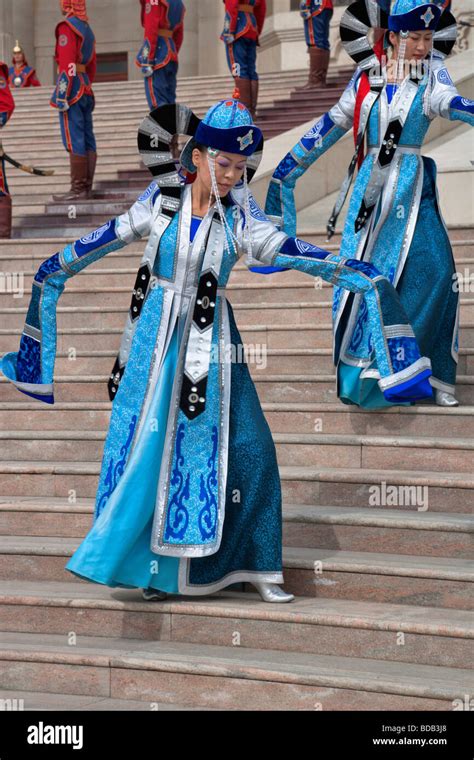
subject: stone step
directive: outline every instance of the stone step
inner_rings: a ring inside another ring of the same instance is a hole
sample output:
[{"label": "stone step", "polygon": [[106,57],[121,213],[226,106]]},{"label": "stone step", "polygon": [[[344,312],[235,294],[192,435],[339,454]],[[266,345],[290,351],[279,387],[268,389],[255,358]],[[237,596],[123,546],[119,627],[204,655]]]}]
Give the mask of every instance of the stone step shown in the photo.
[{"label": "stone step", "polygon": [[[319,277],[295,269],[266,275],[251,272],[242,264],[240,269],[238,263],[232,271],[226,289],[230,298],[240,303],[254,304],[256,293],[263,295],[261,300],[267,303],[280,303],[283,298],[290,300],[307,302],[311,298],[318,300],[329,300],[331,284],[324,281]],[[111,254],[107,258],[89,265],[84,270],[73,277],[67,284],[67,291],[74,292],[77,287],[81,291],[86,289],[91,290],[129,287],[129,294],[134,284],[141,257],[134,253],[127,258],[123,251],[121,255]],[[18,268],[15,260],[12,256],[9,261],[3,260],[2,268],[7,286],[6,273],[21,271],[25,289],[29,288],[43,258],[31,269],[31,261],[18,259]],[[469,276],[472,280],[472,293],[470,285],[460,292],[462,297],[472,299],[474,292],[474,273],[470,259],[464,257],[462,249],[456,261],[457,270],[463,274],[464,282],[470,283]],[[50,247],[48,258],[65,246]],[[143,255],[144,245],[140,252]],[[330,252],[338,252],[334,249]]]},{"label": "stone step", "polygon": [[[295,91],[296,85],[307,80],[307,71],[283,72],[281,78],[271,76],[267,73],[260,75],[259,103],[269,99],[278,102],[276,98],[287,97],[290,91],[295,103],[323,97],[326,92],[338,86],[345,86],[352,72],[350,67],[337,71],[331,67],[328,72],[328,89],[316,91]],[[111,107],[117,115],[117,121],[127,117],[131,105],[139,106],[142,102],[145,107],[147,103],[145,96],[143,83],[134,81],[128,89],[122,81],[120,90],[98,91],[94,85],[96,96],[95,112],[99,115],[110,115]],[[196,102],[213,102],[220,97],[224,98],[229,96],[229,88],[232,82],[230,76],[221,76],[208,82],[198,76],[193,83],[185,83],[179,78],[177,90],[177,102],[184,102],[193,107]],[[24,118],[31,116],[32,111],[50,119],[57,118],[57,113],[48,103],[51,88],[47,93],[43,90],[29,91],[27,99],[19,99],[15,91],[16,113]]]},{"label": "stone step", "polygon": [[[263,347],[258,352],[249,346],[245,353],[245,359],[251,371],[260,374],[270,373],[274,374],[278,372],[285,373],[296,372],[300,374],[312,374],[317,373],[330,374],[334,367],[331,348],[318,349],[267,349]],[[117,351],[97,351],[95,352],[77,352],[73,360],[67,353],[60,353],[57,358],[56,367],[56,372],[61,375],[98,374],[107,374],[114,363]],[[458,368],[459,374],[474,374],[474,348],[460,349]]]},{"label": "stone step", "polygon": [[[388,436],[346,435],[315,433],[285,433],[273,433],[279,464],[291,466],[312,466],[329,467],[336,461],[340,467],[359,467],[363,469],[397,469],[403,467],[407,469],[436,471],[442,468],[447,472],[468,473],[472,472],[474,440],[467,438],[445,438],[414,436]],[[34,458],[46,462],[101,461],[106,431],[87,430],[50,430],[0,430],[1,454],[6,460],[30,461]]]},{"label": "stone step", "polygon": [[[474,435],[474,406],[461,406],[454,408],[447,408],[434,405],[421,405],[410,407],[394,407],[378,410],[368,410],[354,406],[348,407],[338,401],[334,403],[300,403],[282,402],[262,404],[262,408],[273,433],[285,433],[297,430],[302,433],[327,432],[343,435],[364,434],[368,435],[407,434],[414,432],[419,436],[457,437]],[[31,401],[25,396],[17,393],[17,401],[0,401],[0,430],[87,430],[108,430],[111,402],[58,402],[51,406]],[[115,353],[110,351],[110,358],[115,358]]]},{"label": "stone step", "polygon": [[[376,494],[391,507],[413,511],[413,497],[428,505],[430,511],[443,512],[471,513],[474,494],[474,474],[466,473],[422,470],[418,471],[406,469],[401,470],[333,467],[293,466],[279,466],[283,497],[286,502],[316,505],[351,506],[370,507]],[[63,462],[21,461],[0,461],[0,494],[4,497],[29,495],[68,497],[72,493],[75,498],[93,498],[96,494],[100,469],[100,462]]]},{"label": "stone step", "polygon": [[99,584],[19,581],[0,581],[0,605],[3,631],[23,633],[66,635],[72,630],[78,635],[169,642],[227,646],[236,630],[240,632],[240,647],[255,648],[364,659],[463,668],[468,666],[474,631],[474,616],[473,612],[425,607],[319,598],[297,598],[288,605],[265,604],[256,593],[223,590],[207,597],[183,597],[172,595],[158,604],[145,603],[137,589],[111,589]]},{"label": "stone step", "polygon": [[[18,204],[21,206],[27,204],[29,198],[40,203],[54,203],[52,196],[59,192],[63,193],[70,188],[70,171],[65,167],[56,169],[54,175],[40,178],[33,184],[24,181],[22,176],[8,177],[9,186],[12,197],[12,207],[15,224]],[[108,192],[112,200],[116,192],[122,193],[126,192],[133,194],[135,200],[149,184],[150,174],[143,172],[142,179],[117,180],[117,174],[112,167],[107,167],[97,173],[94,183],[94,194]],[[14,225],[12,233],[12,240],[18,239],[17,230]],[[58,236],[63,238],[62,242],[64,246],[64,235],[62,231]],[[50,236],[45,234],[44,240]],[[22,216],[28,213],[23,211]],[[40,232],[37,237],[42,236]]]},{"label": "stone step", "polygon": [[[97,109],[104,108],[107,103],[123,107],[133,98],[144,97],[144,86],[142,80],[130,80],[125,82],[115,83],[94,83],[94,88]],[[225,96],[229,96],[229,85],[232,81],[229,74],[209,76],[199,76],[179,77],[177,88],[177,97],[178,103],[183,96],[188,99],[193,96],[212,93],[210,97],[216,97],[215,92],[220,88]],[[16,106],[19,112],[31,113],[33,107],[45,113],[57,113],[48,105],[52,87],[44,87],[19,91],[14,92]],[[308,70],[303,68],[287,71],[281,71],[267,72],[260,74],[260,90],[263,94],[268,89],[293,89],[293,84],[300,80],[307,81]],[[328,71],[328,82],[336,81],[347,82],[353,70],[353,65],[336,67],[331,64]],[[309,96],[304,92],[296,95]]]},{"label": "stone step", "polygon": [[[64,238],[45,237],[26,241],[17,238],[9,239],[0,239],[0,262],[9,260],[17,262],[27,261],[32,262],[37,262],[36,266],[49,256],[54,249],[64,247]],[[126,257],[143,255],[144,244],[148,238],[144,237],[139,241],[128,245],[125,250],[110,253],[103,262],[121,263],[117,260]],[[325,238],[324,230],[305,230],[306,237],[328,250],[337,252],[341,239],[341,234],[336,234],[329,242]],[[474,252],[474,241],[471,230],[465,230],[463,239],[452,239],[452,248],[461,253],[463,259]],[[107,191],[111,197],[133,194],[135,199],[138,194],[127,189],[115,189],[110,182],[111,187]],[[242,259],[233,267],[232,276],[247,272],[247,268]],[[266,274],[264,279],[270,278],[278,286],[278,279]],[[291,276],[294,270],[286,274]],[[33,204],[40,201],[33,200]],[[84,204],[90,202],[84,200]]]},{"label": "stone step", "polygon": [[319,505],[330,504],[334,506],[349,507],[355,506],[370,507],[375,499],[397,509],[413,511],[413,503],[425,503],[430,511],[445,511],[457,513],[472,513],[474,476],[466,473],[431,472],[424,470],[393,470],[337,467],[333,468],[300,467],[284,465],[279,467],[283,497],[286,502]]},{"label": "stone step", "polygon": [[[254,371],[253,378],[261,403],[290,402],[332,402],[337,400],[335,375],[331,374],[326,375],[320,374],[312,375],[268,374],[264,375]],[[55,399],[60,402],[77,401],[106,401],[108,397],[107,385],[108,375],[55,375]],[[474,405],[474,375],[458,375],[456,383],[456,396],[462,405]],[[74,339],[68,332],[69,340],[59,330],[58,339],[59,350],[65,351],[71,348],[82,350],[87,344],[87,333],[74,334]],[[3,401],[17,401],[19,390],[2,375],[0,379],[0,393]],[[0,330],[0,336],[5,349],[12,351],[18,350],[18,336]],[[98,330],[93,333],[96,337],[93,344],[110,344],[114,341],[112,331],[102,331]],[[247,341],[243,330],[242,331],[244,341]],[[260,338],[257,343],[266,342]],[[431,398],[428,403],[435,403]]]},{"label": "stone step", "polygon": [[84,636],[72,648],[62,635],[6,632],[1,634],[2,642],[1,660],[3,689],[19,691],[60,692],[76,695],[195,705],[210,707],[254,709],[395,710],[449,710],[470,694],[472,679],[469,670],[436,666],[294,652],[287,652],[283,662],[280,650],[247,648],[184,643]]},{"label": "stone step", "polygon": [[[329,76],[329,87],[322,91],[302,94],[294,92],[290,101],[289,96],[288,82],[282,82],[276,85],[260,87],[258,109],[255,121],[260,127],[270,121],[273,114],[277,120],[285,114],[294,118],[302,116],[298,123],[303,123],[312,119],[316,120],[318,115],[323,113],[337,101],[348,80],[344,77],[333,77]],[[107,102],[98,100],[94,111],[94,131],[96,136],[104,133],[107,128],[116,127],[113,139],[127,138],[131,132],[135,135],[140,119],[146,115],[148,108],[144,92],[131,93],[127,99],[114,99]],[[7,124],[4,130],[10,144],[21,144],[31,147],[28,143],[28,137],[34,124],[35,135],[42,138],[38,149],[55,141],[60,142],[58,114],[43,104],[32,104],[27,108],[16,107],[14,120]],[[214,101],[227,97],[227,85],[213,92],[211,96],[208,90],[197,90],[187,96],[187,103],[198,116],[202,117]],[[297,83],[293,80],[291,86]]]},{"label": "stone step", "polygon": [[[136,161],[133,168],[122,169],[118,170],[116,165],[109,163],[102,165],[99,158],[94,179],[94,189],[102,189],[107,185],[113,183],[120,190],[146,187],[152,179],[151,175],[140,162],[139,157],[135,154]],[[69,164],[63,162],[54,166],[54,175],[42,177],[36,176],[32,184],[31,175],[21,172],[8,175],[9,186],[15,191],[11,194],[15,197],[17,193],[26,193],[29,187],[32,195],[44,192],[45,200],[51,200],[51,193],[56,191],[57,187],[65,187],[70,179]],[[15,199],[12,204],[15,205]]]},{"label": "stone step", "polygon": [[[249,291],[264,290],[267,303],[273,303],[286,297],[300,301],[310,301],[328,297],[328,292],[332,285],[317,277],[295,270],[266,275],[250,272],[243,263],[237,263],[232,271],[227,288],[230,294],[244,288]],[[42,241],[28,241],[19,238],[10,240],[8,247],[0,245],[0,267],[3,274],[10,271],[21,272],[26,285],[31,282],[37,270],[43,261],[65,246],[65,240],[53,238]],[[129,270],[132,276],[132,264],[136,265],[135,273],[141,260],[146,242],[144,238],[142,242],[131,244],[120,251],[108,254],[106,258],[86,268],[80,275],[85,276],[99,270],[104,271],[104,265],[109,265],[111,274],[116,268]],[[463,298],[474,298],[474,273],[472,269],[472,255],[474,251],[474,240],[452,241],[458,273],[462,278],[459,289]],[[62,299],[64,303],[78,294],[91,294],[91,303],[98,292],[106,299],[109,293],[129,295],[130,290],[124,286],[106,287],[99,290],[93,286],[87,288],[81,287],[77,278],[69,283]],[[338,253],[340,242],[324,243],[317,234],[308,235],[308,242],[316,243],[333,253]]]},{"label": "stone step", "polygon": [[[400,434],[405,435],[415,432],[420,436],[434,436],[446,438],[460,436],[472,436],[474,407],[464,406],[449,408],[423,404],[407,407],[402,406],[376,410],[368,410],[353,406],[348,407],[338,401],[333,403],[309,403],[287,402],[263,403],[262,408],[273,433],[283,433],[297,430],[302,433],[327,432],[344,435],[362,434],[373,435]],[[9,428],[20,415],[16,411],[17,417],[8,417]],[[69,410],[63,412],[58,409],[59,414],[63,415],[60,419],[66,421]],[[44,415],[41,427],[45,428],[46,415]],[[56,428],[54,419],[49,426]],[[0,406],[0,420],[2,414]],[[72,420],[70,426],[75,425]]]},{"label": "stone step", "polygon": [[[282,330],[286,333],[293,327],[298,333],[302,330],[308,331],[308,341],[306,347],[315,345],[328,348],[332,346],[332,324],[326,319],[330,318],[332,305],[330,301],[315,302],[279,303],[240,303],[230,298],[240,330],[256,332]],[[71,306],[62,303],[57,307],[58,323],[65,330],[77,326],[81,321],[91,323],[102,329],[117,328],[124,325],[130,302],[130,290],[127,305],[121,305],[106,303],[101,304],[97,298],[96,305]],[[474,299],[461,299],[460,340],[462,345],[474,345]],[[25,319],[25,305],[19,304],[4,307],[2,303],[0,307],[0,321],[3,329],[22,329]],[[260,343],[260,354],[263,361],[266,347]]]},{"label": "stone step", "polygon": [[[255,372],[253,378],[261,403],[290,402],[332,402],[337,400],[336,384],[336,378],[334,374],[322,375],[260,375]],[[461,404],[469,405],[474,403],[474,375],[458,375],[456,382],[456,396]],[[102,392],[98,389],[94,392],[90,386],[88,398],[95,394],[102,396]],[[85,394],[81,398],[87,395],[87,389],[79,384],[77,392]],[[70,400],[65,388],[61,397],[57,396],[59,400]],[[8,390],[4,396],[7,401]],[[95,401],[99,399],[94,395]],[[429,403],[434,403],[430,398]]]},{"label": "stone step", "polygon": [[[383,506],[379,507],[357,508],[284,504],[283,509],[283,539],[285,546],[357,552],[363,552],[367,547],[374,546],[382,553],[446,558],[450,556],[473,561],[473,550],[474,516],[452,513],[432,513],[419,511],[403,512]],[[419,503],[418,509],[424,509]]]},{"label": "stone step", "polygon": [[[33,195],[29,198],[27,192],[25,191],[22,198],[22,193],[15,193],[15,200],[13,208],[14,215],[19,217],[26,214],[33,214],[52,213],[52,209],[56,209],[62,213],[68,213],[70,208],[48,197],[46,191]],[[135,202],[137,195],[133,189],[127,188],[120,190],[111,188],[108,192],[98,190],[94,190],[94,198],[81,204],[86,209],[85,203],[92,204],[100,210],[104,208],[104,214],[109,214],[109,209],[113,209],[114,204],[119,201],[123,204],[130,206]],[[57,189],[60,183],[54,183]],[[75,206],[78,208],[79,204]]]},{"label": "stone step", "polygon": [[[0,239],[0,258],[21,258],[18,254],[27,254],[31,260],[37,260],[41,261],[49,255],[57,248],[65,245],[64,236],[54,237],[41,236],[35,239],[24,241],[20,239]],[[326,231],[322,228],[304,226],[299,229],[298,234],[321,246],[325,245],[330,250],[336,250],[341,238],[340,232],[336,233],[329,243],[326,242]],[[470,227],[456,227],[451,225],[448,229],[449,235],[453,248],[467,246],[471,252],[474,245],[474,225]],[[128,256],[132,252],[138,254],[143,252],[143,244],[147,238],[143,238],[141,242],[128,244],[126,251]],[[235,265],[232,275],[239,271],[248,271],[242,260]],[[116,256],[120,256],[120,252],[107,255],[108,262]],[[31,178],[25,176],[25,183],[31,185]],[[149,177],[148,172],[142,172],[144,176]],[[289,272],[287,276],[293,273]]]},{"label": "stone step", "polygon": [[[288,320],[283,324],[267,324],[261,321],[256,323],[251,320],[246,324],[244,319],[240,319],[238,325],[243,344],[247,351],[254,350],[258,346],[261,353],[267,349],[306,348],[310,347],[321,348],[331,348],[333,341],[332,323],[301,322],[293,324]],[[89,326],[94,319],[94,327],[76,326],[78,322],[78,308],[61,306],[57,309],[65,308],[58,320],[58,344],[61,337],[62,342],[59,346],[59,350],[68,350],[72,347],[82,351],[86,347],[92,350],[100,350],[106,340],[106,345],[114,345],[113,335],[122,334],[126,321],[127,309],[111,311],[105,306],[103,314],[88,306],[82,313],[86,315],[82,321]],[[13,313],[5,315],[6,326],[0,329],[0,334],[5,350],[10,350],[9,345],[15,346],[24,324],[26,315],[24,308],[15,305]],[[460,343],[463,347],[474,345],[474,323],[467,320],[461,323],[459,331]],[[318,315],[318,310],[311,307],[315,319]],[[298,312],[291,311],[294,317]],[[67,348],[60,347],[67,344]],[[14,323],[9,326],[8,322]]]},{"label": "stone step", "polygon": [[[143,98],[145,103],[144,86],[142,80],[131,80],[125,82],[115,83],[94,83],[94,90],[96,97],[96,109],[105,110],[107,104],[125,107],[131,100]],[[177,99],[179,103],[182,97],[187,98],[186,102],[193,97],[207,95],[209,99],[217,97],[215,93],[221,90],[224,97],[229,95],[229,86],[232,81],[229,74],[222,75],[179,78],[177,89]],[[17,113],[28,114],[34,109],[46,114],[56,115],[56,111],[50,107],[49,103],[52,87],[45,87],[14,92]],[[260,89],[263,94],[270,89],[291,89],[294,82],[306,81],[308,73],[304,68],[285,72],[267,72],[260,74]],[[331,65],[328,71],[328,82],[335,80],[346,81],[353,70],[353,66],[347,66],[336,68]],[[120,118],[120,111],[116,118]]]},{"label": "stone step", "polygon": [[[288,504],[283,504],[283,538],[286,546],[351,551],[362,551],[368,546],[376,545],[379,551],[391,554],[402,554],[472,559],[472,535],[474,531],[474,516],[467,514],[422,511],[423,505],[412,500],[413,512],[402,512],[382,505],[367,508],[355,507],[340,507]],[[54,497],[50,498],[4,497],[0,500],[0,534],[7,536],[42,536],[75,538],[83,538],[91,528],[94,504],[93,499],[81,499],[79,503],[70,503],[65,499]]]},{"label": "stone step", "polygon": [[[388,602],[411,605],[430,606],[472,610],[474,571],[474,561],[449,557],[434,557],[296,547],[283,547],[283,564],[286,590],[296,595],[303,596]],[[0,580],[36,580],[68,582],[78,578],[64,568],[67,561],[80,544],[80,539],[61,537],[0,536]]]},{"label": "stone step", "polygon": [[[311,289],[297,283],[294,288],[279,289],[273,293],[265,288],[248,289],[247,285],[229,285],[226,289],[226,298],[232,305],[240,331],[258,332],[262,330],[277,331],[289,331],[294,327],[295,331],[311,330],[310,343],[291,347],[295,350],[308,351],[314,347],[313,338],[323,337],[324,342],[315,344],[322,349],[332,347],[331,326],[330,319],[332,308],[332,294],[329,288]],[[129,279],[129,285],[118,288],[109,288],[104,293],[99,286],[93,289],[74,287],[68,283],[57,308],[58,325],[64,330],[78,325],[78,315],[86,315],[88,323],[93,321],[97,328],[117,328],[124,324],[130,304],[136,275],[136,271],[134,277]],[[0,287],[4,289],[0,296],[0,318],[3,330],[22,331],[32,288],[31,281],[20,272],[5,271],[0,277]],[[464,340],[461,344],[462,349],[469,348],[469,335],[474,324],[474,297],[460,295],[460,325]],[[273,296],[273,301],[264,300]]]},{"label": "stone step", "polygon": [[[106,124],[114,124],[118,127],[128,124],[138,126],[138,119],[143,118],[149,111],[143,88],[124,97],[107,99],[97,99],[94,111],[94,125],[98,128]],[[8,124],[5,130],[13,136],[15,124],[26,139],[27,135],[27,127],[32,125],[36,117],[36,127],[41,135],[46,133],[47,126],[59,128],[58,113],[43,102],[31,103],[25,108],[17,106],[15,112],[15,120]],[[177,94],[178,102],[183,102],[183,96],[186,103],[198,115],[204,115],[212,103],[224,98],[228,95],[228,81],[211,92],[203,87],[187,94],[183,92]],[[269,86],[264,84],[259,92],[259,107],[256,121],[257,125],[265,117],[269,108],[280,99],[288,96],[288,82],[283,82]],[[312,107],[315,114],[314,106],[327,101],[333,104],[337,98],[337,93],[343,89],[345,82],[343,77],[330,77],[329,95],[314,93],[311,98],[307,97],[298,104],[298,110]],[[115,123],[111,114],[116,115]]]},{"label": "stone step", "polygon": [[203,707],[161,702],[150,702],[106,697],[94,698],[88,696],[74,695],[57,692],[34,692],[23,689],[19,691],[1,689],[0,694],[0,710],[49,711],[85,712],[106,711],[110,712],[125,711],[145,711],[150,712],[151,706],[153,710],[166,711],[176,710],[181,711],[208,711],[219,708]]},{"label": "stone step", "polygon": [[[112,82],[94,82],[94,92],[99,95],[117,96],[118,93],[126,94],[143,88],[143,80],[130,80],[118,83]],[[230,75],[226,74],[180,76],[178,88],[190,87],[191,91],[199,86],[208,88],[222,82],[228,81]],[[265,82],[291,81],[295,77],[300,77],[307,80],[307,68],[303,68],[284,71],[276,71],[261,73],[261,80]],[[37,88],[15,90],[16,101],[20,103],[24,102],[29,103],[31,99],[44,100],[45,94],[50,93],[52,87],[44,86]],[[345,75],[354,69],[352,65],[337,65],[331,64],[329,71],[335,75]]]}]

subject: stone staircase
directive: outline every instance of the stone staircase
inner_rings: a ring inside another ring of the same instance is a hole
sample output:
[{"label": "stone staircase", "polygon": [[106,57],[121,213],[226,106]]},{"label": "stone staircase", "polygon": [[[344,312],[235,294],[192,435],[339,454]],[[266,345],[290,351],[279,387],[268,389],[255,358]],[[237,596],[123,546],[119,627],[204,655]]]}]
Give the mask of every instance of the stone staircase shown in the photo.
[{"label": "stone staircase", "polygon": [[[69,160],[61,142],[57,113],[49,106],[50,88],[36,88],[15,93],[16,109],[11,121],[2,131],[2,140],[9,153],[26,163],[31,162],[42,168],[55,170],[54,177],[36,178],[12,168],[7,170],[10,189],[14,200],[14,236],[31,237],[74,235],[80,225],[85,230],[99,225],[103,216],[121,213],[136,199],[136,191],[147,185],[150,175],[140,162],[136,144],[136,133],[139,123],[148,110],[142,81],[116,84],[99,84],[95,85],[96,105],[94,116],[98,155],[94,203],[77,204],[76,217],[72,220],[68,217],[69,205],[55,204],[50,195],[69,189]],[[257,119],[267,139],[322,113],[338,99],[351,75],[350,66],[330,70],[327,90],[299,93],[294,89],[307,81],[307,70],[297,70],[292,72],[263,74],[261,78],[258,115]],[[233,83],[228,76],[180,78],[177,95],[178,102],[188,103],[201,118],[214,101],[232,95]]]},{"label": "stone staircase", "polygon": [[[63,567],[90,527],[103,443],[109,416],[106,380],[116,353],[143,244],[133,244],[87,268],[69,283],[60,301],[55,407],[24,400],[7,381],[0,382],[0,627],[1,697],[23,697],[27,708],[67,705],[67,709],[150,709],[150,703],[164,709],[235,709],[450,710],[472,696],[472,583],[474,382],[473,297],[462,297],[459,409],[443,409],[429,404],[370,413],[341,404],[336,400],[330,344],[330,289],[306,275],[292,271],[263,278],[238,265],[231,276],[228,292],[245,345],[266,345],[267,366],[248,362],[277,446],[284,501],[284,587],[297,595],[291,605],[266,605],[251,589],[227,590],[206,598],[174,598],[155,604],[142,602],[139,590],[113,589],[77,580]],[[0,293],[1,351],[16,350],[25,315],[31,279],[40,262],[64,244],[65,240],[17,240],[0,244],[1,270],[25,272],[25,298],[15,301],[10,294]],[[471,267],[474,253],[473,229],[451,230],[458,268]],[[399,501],[383,500],[383,488],[394,487]],[[324,246],[323,234],[315,230],[304,237]],[[400,499],[408,486],[416,490],[417,501]],[[380,506],[371,501],[372,490],[382,492]],[[71,345],[78,351],[75,362],[67,358]],[[70,631],[78,638],[71,646]]]},{"label": "stone staircase", "polygon": [[[19,394],[7,381],[0,381],[0,699],[24,699],[26,709],[108,710],[191,709],[466,710],[472,697],[473,565],[474,294],[462,293],[458,395],[462,406],[450,410],[429,404],[369,412],[338,402],[331,353],[331,290],[327,285],[294,270],[265,277],[252,274],[239,262],[227,288],[245,346],[265,346],[265,364],[247,359],[276,444],[282,482],[285,588],[297,596],[290,605],[265,604],[247,583],[205,598],[171,597],[163,603],[145,603],[137,589],[114,589],[78,580],[63,567],[90,528],[102,450],[110,413],[106,382],[117,351],[144,242],[109,255],[71,280],[59,302],[55,406],[48,407]],[[58,166],[55,177],[40,179],[9,171],[14,201],[15,239],[0,242],[0,353],[18,349],[33,277],[40,263],[72,240],[126,209],[150,181],[136,156],[135,130],[146,109],[141,83],[97,86],[96,126],[100,155],[94,201],[77,205],[75,218],[69,219],[70,207],[49,203],[49,194],[68,187],[67,164],[45,88],[19,94],[14,121],[7,127],[4,143],[13,154],[42,166]],[[291,111],[300,122],[309,119],[299,95],[288,91],[305,81],[306,71],[262,76],[260,120],[266,131],[266,107]],[[180,80],[179,98],[202,114],[211,102],[230,93],[228,78],[212,77],[204,80]],[[471,271],[474,260],[474,228],[457,227],[450,230],[458,271]],[[307,224],[300,237],[338,251],[339,235],[326,245],[322,230]],[[11,274],[24,276],[24,297],[16,298],[5,286]],[[124,116],[105,96],[119,104],[135,107],[135,116]],[[329,104],[315,95],[321,112],[336,99],[332,91]]]}]

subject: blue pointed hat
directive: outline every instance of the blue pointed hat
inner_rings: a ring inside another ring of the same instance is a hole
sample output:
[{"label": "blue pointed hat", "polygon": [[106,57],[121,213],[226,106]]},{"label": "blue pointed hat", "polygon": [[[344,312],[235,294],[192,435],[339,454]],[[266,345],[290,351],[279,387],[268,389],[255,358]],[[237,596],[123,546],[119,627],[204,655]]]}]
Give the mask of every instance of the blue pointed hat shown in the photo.
[{"label": "blue pointed hat", "polygon": [[397,33],[404,31],[435,31],[438,25],[443,10],[440,4],[435,2],[426,2],[426,0],[395,0],[388,18],[388,30]]},{"label": "blue pointed hat", "polygon": [[227,99],[219,102],[212,106],[200,122],[192,139],[188,141],[181,154],[180,161],[187,171],[193,173],[197,170],[192,161],[192,151],[199,144],[223,151],[248,157],[258,154],[260,158],[263,147],[263,136],[261,131],[254,123],[250,112],[240,101],[233,99]]}]

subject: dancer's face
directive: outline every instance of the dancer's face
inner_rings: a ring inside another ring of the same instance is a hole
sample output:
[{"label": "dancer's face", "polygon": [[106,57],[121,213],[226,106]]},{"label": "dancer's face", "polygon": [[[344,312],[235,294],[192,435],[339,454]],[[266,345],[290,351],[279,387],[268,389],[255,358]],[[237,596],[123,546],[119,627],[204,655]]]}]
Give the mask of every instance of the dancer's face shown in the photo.
[{"label": "dancer's face", "polygon": [[[240,155],[219,151],[215,158],[215,169],[217,185],[221,197],[225,197],[242,178],[246,164],[246,159]],[[197,175],[204,188],[210,193],[212,185],[207,150],[202,152],[198,149],[193,149],[192,158],[194,164],[197,168]]]},{"label": "dancer's face", "polygon": [[[432,46],[432,38],[433,36],[431,31],[411,31],[406,40],[405,61],[421,61],[429,54]],[[393,47],[393,57],[397,58],[400,45],[400,37],[398,33],[390,32],[389,39]]]}]

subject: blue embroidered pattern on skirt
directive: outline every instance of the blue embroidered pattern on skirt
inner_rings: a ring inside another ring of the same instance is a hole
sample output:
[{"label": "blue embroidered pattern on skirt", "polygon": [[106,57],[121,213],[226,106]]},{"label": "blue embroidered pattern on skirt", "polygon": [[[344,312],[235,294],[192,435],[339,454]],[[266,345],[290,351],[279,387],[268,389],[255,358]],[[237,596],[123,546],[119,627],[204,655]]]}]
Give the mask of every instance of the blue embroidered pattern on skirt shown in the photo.
[{"label": "blue embroidered pattern on skirt", "polygon": [[217,502],[215,496],[215,488],[217,484],[217,471],[216,467],[217,449],[218,440],[217,427],[213,425],[211,437],[213,444],[213,449],[207,463],[209,471],[206,475],[200,474],[200,500],[206,503],[200,512],[198,518],[198,523],[202,539],[207,540],[214,538],[216,534],[217,522]]},{"label": "blue embroidered pattern on skirt", "polygon": [[127,439],[125,443],[120,450],[121,458],[114,465],[114,459],[110,458],[104,485],[107,489],[102,495],[97,507],[96,514],[97,518],[105,506],[108,499],[116,487],[118,480],[123,474],[129,448],[132,441],[137,421],[137,415],[133,415],[129,427],[129,431]]},{"label": "blue embroidered pattern on skirt", "polygon": [[185,435],[185,424],[180,424],[177,431],[176,438],[176,463],[173,469],[171,478],[170,485],[176,488],[170,499],[170,506],[167,515],[165,537],[167,541],[171,538],[180,539],[184,536],[189,524],[189,512],[184,503],[185,500],[188,501],[190,496],[190,471],[184,476],[180,468],[184,463],[181,446]]}]

